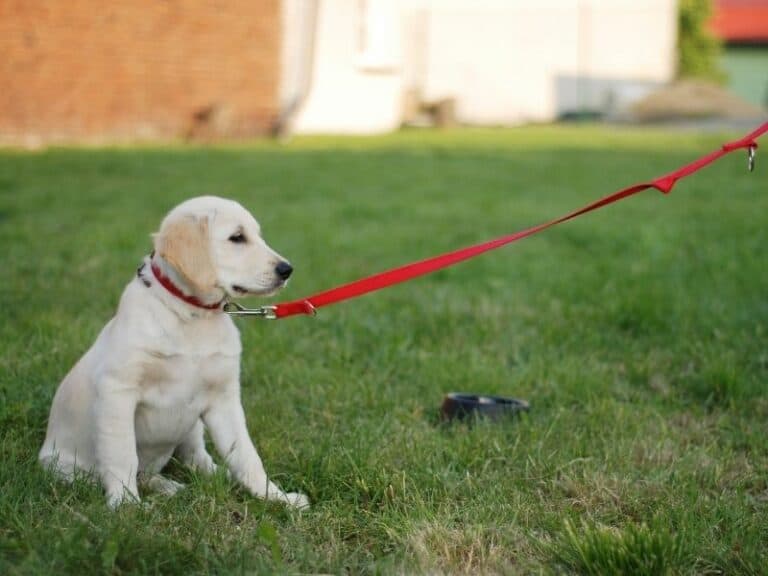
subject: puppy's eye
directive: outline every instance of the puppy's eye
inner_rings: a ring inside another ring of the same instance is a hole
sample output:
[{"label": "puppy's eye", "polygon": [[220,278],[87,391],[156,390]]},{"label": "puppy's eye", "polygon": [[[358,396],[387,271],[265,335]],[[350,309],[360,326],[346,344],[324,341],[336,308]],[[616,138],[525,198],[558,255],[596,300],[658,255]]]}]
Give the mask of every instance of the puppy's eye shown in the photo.
[{"label": "puppy's eye", "polygon": [[246,243],[247,239],[245,235],[241,232],[237,232],[229,237],[228,239],[230,242],[237,243]]}]

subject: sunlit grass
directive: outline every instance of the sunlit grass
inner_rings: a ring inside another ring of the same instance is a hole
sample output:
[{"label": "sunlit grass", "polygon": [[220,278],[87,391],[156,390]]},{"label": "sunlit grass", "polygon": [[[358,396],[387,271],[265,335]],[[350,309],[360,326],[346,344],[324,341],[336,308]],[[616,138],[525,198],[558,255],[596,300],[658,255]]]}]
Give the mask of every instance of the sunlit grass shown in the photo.
[{"label": "sunlit grass", "polygon": [[[739,152],[681,183],[669,197],[650,191],[450,270],[322,311],[317,316],[270,323],[238,321],[243,337],[243,399],[252,436],[271,474],[288,489],[308,492],[314,507],[301,516],[253,499],[221,475],[207,480],[174,465],[169,473],[189,487],[170,501],[146,494],[145,505],[108,513],[100,489],[82,481],[71,487],[55,483],[35,462],[55,386],[110,317],[164,213],[186,197],[212,193],[237,199],[256,214],[270,243],[293,262],[297,273],[281,299],[297,298],[392,266],[502,235],[562,214],[628,184],[661,175],[734,137],[727,135],[579,127],[542,127],[512,130],[412,131],[376,138],[302,138],[286,144],[264,142],[206,147],[61,148],[38,152],[0,151],[0,245],[4,259],[0,289],[0,574],[171,573],[451,573],[612,572],[648,566],[647,573],[761,573],[767,563],[768,518],[768,265],[768,199],[763,168],[749,175]],[[530,415],[502,424],[442,427],[435,416],[444,392],[511,394],[531,401]]]}]

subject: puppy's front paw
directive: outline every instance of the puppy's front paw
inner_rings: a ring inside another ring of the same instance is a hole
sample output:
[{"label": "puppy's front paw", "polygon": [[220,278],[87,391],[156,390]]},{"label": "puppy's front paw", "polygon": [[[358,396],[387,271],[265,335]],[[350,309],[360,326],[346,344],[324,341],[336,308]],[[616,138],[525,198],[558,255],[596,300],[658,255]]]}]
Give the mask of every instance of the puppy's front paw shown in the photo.
[{"label": "puppy's front paw", "polygon": [[137,494],[125,489],[126,490],[110,491],[107,495],[107,505],[111,510],[115,510],[122,505],[128,503],[133,503],[137,504],[142,502]]},{"label": "puppy's front paw", "polygon": [[286,493],[286,501],[289,506],[295,509],[300,510],[305,510],[309,509],[310,505],[309,500],[307,496],[301,493],[296,492]]}]

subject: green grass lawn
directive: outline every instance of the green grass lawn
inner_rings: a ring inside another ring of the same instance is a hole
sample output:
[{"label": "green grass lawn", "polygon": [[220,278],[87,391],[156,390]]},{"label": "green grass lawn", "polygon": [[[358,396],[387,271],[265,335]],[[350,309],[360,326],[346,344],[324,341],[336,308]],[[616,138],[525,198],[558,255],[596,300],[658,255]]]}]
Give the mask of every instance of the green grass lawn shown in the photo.
[{"label": "green grass lawn", "polygon": [[[0,312],[0,574],[257,573],[503,573],[766,574],[768,541],[768,161],[748,175],[744,153],[733,154],[679,185],[669,197],[649,191],[460,266],[322,311],[315,319],[299,317],[276,322],[238,320],[244,344],[242,387],[249,428],[268,470],[285,489],[306,491],[314,506],[302,515],[253,498],[221,476],[207,480],[174,465],[170,473],[189,487],[171,500],[146,494],[145,504],[108,512],[99,486],[58,484],[36,462],[53,393],[62,378],[114,312],[120,293],[151,246],[150,236],[170,207],[191,196],[213,194],[237,199],[258,216],[270,244],[292,261],[297,272],[281,299],[297,298],[396,265],[502,235],[549,219],[634,182],[658,176],[722,144],[729,136],[581,127],[405,133],[379,138],[312,138],[281,144],[103,149],[71,148],[34,152],[0,151]],[[499,424],[441,426],[435,417],[443,395],[451,390],[525,397],[533,406],[527,417]]]}]

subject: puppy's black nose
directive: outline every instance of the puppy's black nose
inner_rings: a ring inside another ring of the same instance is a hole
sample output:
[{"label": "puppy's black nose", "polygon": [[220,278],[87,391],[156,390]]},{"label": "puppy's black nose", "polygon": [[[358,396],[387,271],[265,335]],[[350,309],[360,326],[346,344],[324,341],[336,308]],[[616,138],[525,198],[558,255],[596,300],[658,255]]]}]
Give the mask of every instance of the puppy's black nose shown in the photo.
[{"label": "puppy's black nose", "polygon": [[275,271],[279,277],[283,280],[287,280],[291,276],[293,269],[291,265],[288,262],[282,261],[276,265]]}]

